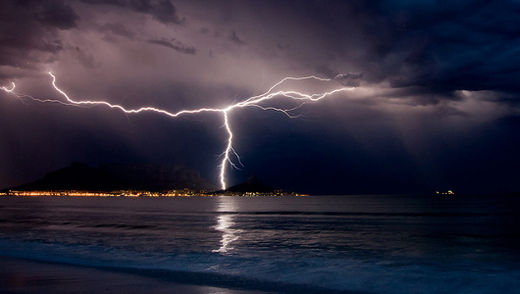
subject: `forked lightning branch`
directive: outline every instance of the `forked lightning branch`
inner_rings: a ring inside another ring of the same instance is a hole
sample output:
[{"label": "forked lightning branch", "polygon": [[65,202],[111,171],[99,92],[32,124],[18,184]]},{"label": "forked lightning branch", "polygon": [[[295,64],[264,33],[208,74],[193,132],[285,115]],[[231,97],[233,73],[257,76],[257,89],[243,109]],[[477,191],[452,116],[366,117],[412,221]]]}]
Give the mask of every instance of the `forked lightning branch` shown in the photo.
[{"label": "forked lightning branch", "polygon": [[[68,106],[98,105],[118,110],[128,114],[136,114],[144,112],[153,112],[173,118],[185,115],[194,115],[204,113],[216,113],[222,115],[225,130],[227,134],[227,138],[225,150],[221,153],[221,160],[218,167],[219,171],[219,178],[221,189],[225,190],[228,187],[226,181],[226,173],[229,166],[236,168],[238,165],[242,165],[239,155],[233,146],[234,139],[235,139],[229,119],[233,112],[244,108],[248,108],[252,107],[267,111],[276,111],[285,115],[290,118],[296,118],[295,112],[306,103],[319,101],[336,93],[355,90],[355,87],[340,87],[329,91],[318,93],[307,93],[294,90],[275,90],[287,81],[293,81],[314,80],[324,82],[335,82],[338,78],[328,79],[315,76],[295,77],[285,77],[262,94],[250,97],[243,101],[220,108],[209,108],[185,109],[173,112],[151,106],[146,106],[134,109],[115,104],[102,100],[77,100],[72,98],[62,89],[57,84],[56,75],[49,71],[48,73],[52,79],[52,86],[64,99],[60,100],[56,99],[42,99],[16,92],[16,86],[14,82],[7,86],[0,87],[4,91],[19,98],[24,98],[43,103],[57,103]],[[296,106],[286,108],[276,107],[269,104],[272,100],[283,97],[290,99],[294,101]]]}]

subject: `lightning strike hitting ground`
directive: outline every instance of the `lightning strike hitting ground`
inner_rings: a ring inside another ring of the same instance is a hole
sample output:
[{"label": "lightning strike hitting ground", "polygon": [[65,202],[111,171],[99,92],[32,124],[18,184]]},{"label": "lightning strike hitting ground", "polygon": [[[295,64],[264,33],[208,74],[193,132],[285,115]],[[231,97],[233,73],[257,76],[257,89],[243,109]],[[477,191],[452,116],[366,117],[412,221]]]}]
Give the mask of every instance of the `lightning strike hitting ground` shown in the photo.
[{"label": "lightning strike hitting ground", "polygon": [[[123,106],[100,100],[74,100],[64,91],[56,85],[56,77],[52,72],[48,72],[52,79],[52,85],[56,91],[64,97],[65,101],[49,99],[40,99],[27,95],[14,92],[16,86],[14,82],[11,83],[11,87],[2,86],[0,89],[19,98],[27,98],[35,101],[44,103],[46,102],[57,103],[69,106],[101,105],[119,110],[128,114],[135,114],[143,112],[156,112],[174,118],[183,115],[204,113],[207,112],[215,112],[223,114],[224,126],[228,136],[225,150],[221,155],[221,161],[219,165],[219,179],[222,191],[227,188],[226,178],[227,166],[238,168],[237,164],[232,159],[233,155],[239,165],[243,165],[238,154],[233,147],[233,132],[229,121],[229,117],[232,111],[240,108],[253,107],[266,111],[268,110],[280,112],[290,118],[295,118],[299,116],[290,114],[307,103],[317,101],[340,92],[351,91],[356,87],[341,87],[327,92],[310,94],[297,91],[274,91],[277,87],[290,80],[294,81],[311,80],[326,82],[336,81],[336,78],[330,79],[313,76],[297,77],[285,77],[262,94],[250,97],[243,101],[228,106],[223,108],[205,108],[181,110],[177,112],[173,112],[149,106],[133,109],[128,109]],[[278,97],[284,97],[296,101],[297,105],[291,108],[281,108],[263,105],[263,103]]]}]

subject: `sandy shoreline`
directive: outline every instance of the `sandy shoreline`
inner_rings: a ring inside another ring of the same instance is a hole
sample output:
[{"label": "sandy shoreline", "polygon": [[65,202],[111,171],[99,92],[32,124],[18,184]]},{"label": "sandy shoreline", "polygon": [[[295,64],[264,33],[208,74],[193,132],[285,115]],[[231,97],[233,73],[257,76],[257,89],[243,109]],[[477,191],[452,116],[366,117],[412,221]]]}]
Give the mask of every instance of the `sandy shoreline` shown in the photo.
[{"label": "sandy shoreline", "polygon": [[42,262],[16,258],[0,256],[0,293],[117,293],[228,293],[232,294],[261,293],[265,292],[229,289],[218,287],[183,284],[166,280],[134,274],[87,267]]}]

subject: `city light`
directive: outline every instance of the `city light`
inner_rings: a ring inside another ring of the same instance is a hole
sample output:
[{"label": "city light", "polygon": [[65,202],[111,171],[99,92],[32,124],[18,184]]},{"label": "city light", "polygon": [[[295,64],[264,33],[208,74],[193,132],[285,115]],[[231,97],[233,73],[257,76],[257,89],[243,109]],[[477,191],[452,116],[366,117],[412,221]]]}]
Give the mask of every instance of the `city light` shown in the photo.
[{"label": "city light", "polygon": [[0,192],[0,196],[33,197],[201,197],[224,196],[239,196],[246,197],[269,196],[309,196],[306,194],[301,194],[276,190],[272,192],[230,192],[224,191],[214,192],[203,190],[181,189],[176,189],[160,192],[155,192],[143,190],[119,190],[106,192],[94,191],[70,190],[9,190],[4,192]]}]

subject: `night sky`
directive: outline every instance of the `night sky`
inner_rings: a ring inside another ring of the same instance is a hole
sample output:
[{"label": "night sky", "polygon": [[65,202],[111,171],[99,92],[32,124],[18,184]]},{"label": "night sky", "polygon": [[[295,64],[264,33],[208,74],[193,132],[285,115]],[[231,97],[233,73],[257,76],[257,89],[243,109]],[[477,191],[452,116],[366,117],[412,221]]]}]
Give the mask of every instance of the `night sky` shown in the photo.
[{"label": "night sky", "polygon": [[[329,78],[345,74],[336,86],[358,87],[354,91],[335,95],[299,109],[300,118],[291,119],[279,113],[252,109],[237,110],[229,119],[236,137],[234,143],[245,167],[228,172],[228,183],[237,184],[253,175],[274,186],[298,192],[319,193],[413,193],[452,189],[460,193],[520,192],[520,1],[196,1],[152,0],[79,0],[75,1],[3,0],[0,11],[0,86],[15,82],[19,92],[43,99],[63,99],[52,87],[48,71],[56,73],[59,86],[76,99],[103,99],[130,107],[150,105],[174,111],[186,108],[221,107],[263,92],[284,77],[314,75]],[[94,166],[110,163],[181,165],[195,170],[217,186],[219,155],[225,147],[226,135],[221,114],[202,114],[172,119],[153,113],[130,115],[101,106],[77,108],[16,98],[0,91],[0,189],[31,181],[53,170],[79,161]],[[316,87],[305,82],[288,85],[297,90]]]}]

